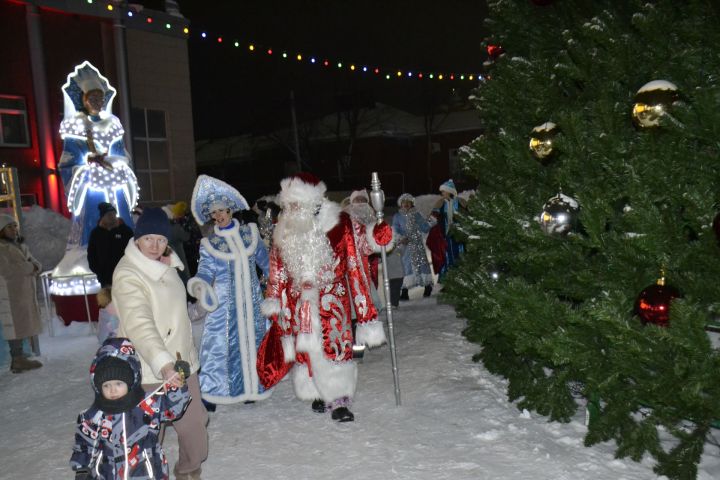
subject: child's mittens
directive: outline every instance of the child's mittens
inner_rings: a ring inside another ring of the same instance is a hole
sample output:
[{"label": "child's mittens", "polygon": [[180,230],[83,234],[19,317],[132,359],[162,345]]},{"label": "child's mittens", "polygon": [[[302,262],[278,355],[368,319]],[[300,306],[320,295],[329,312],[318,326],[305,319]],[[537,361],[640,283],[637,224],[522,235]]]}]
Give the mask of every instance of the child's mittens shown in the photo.
[{"label": "child's mittens", "polygon": [[377,244],[381,246],[385,246],[389,244],[392,239],[393,234],[392,229],[388,223],[384,221],[380,223],[375,225],[373,229],[373,237]]},{"label": "child's mittens", "polygon": [[75,480],[91,480],[90,472],[89,469],[83,468],[76,470],[75,475]]},{"label": "child's mittens", "polygon": [[182,360],[177,360],[174,365],[174,370],[180,373],[183,379],[186,380],[191,375],[191,371],[189,362]]}]

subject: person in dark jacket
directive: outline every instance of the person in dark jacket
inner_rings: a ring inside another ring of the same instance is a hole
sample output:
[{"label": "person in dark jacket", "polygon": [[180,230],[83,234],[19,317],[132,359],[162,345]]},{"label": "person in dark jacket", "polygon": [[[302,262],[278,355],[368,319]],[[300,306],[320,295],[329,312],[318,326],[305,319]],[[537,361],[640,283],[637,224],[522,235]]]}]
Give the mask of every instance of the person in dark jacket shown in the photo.
[{"label": "person in dark jacket", "polygon": [[[94,404],[78,417],[74,448],[70,464],[75,473],[75,480],[101,479],[105,480],[126,479],[169,479],[168,464],[158,438],[161,423],[175,420],[181,417],[190,399],[187,384],[179,387],[169,382],[154,392],[146,395],[141,386],[141,368],[132,343],[125,337],[108,338],[99,349],[90,369],[90,377],[95,396]],[[185,377],[180,371],[186,370],[189,375],[189,364],[178,361],[175,366],[180,381]]]},{"label": "person in dark jacket", "polygon": [[133,230],[117,217],[117,211],[113,205],[103,201],[98,206],[100,213],[100,219],[97,226],[91,232],[88,243],[88,261],[90,270],[95,273],[100,284],[104,287],[111,285],[113,272],[117,264],[124,254],[125,249],[129,241],[133,236]]}]

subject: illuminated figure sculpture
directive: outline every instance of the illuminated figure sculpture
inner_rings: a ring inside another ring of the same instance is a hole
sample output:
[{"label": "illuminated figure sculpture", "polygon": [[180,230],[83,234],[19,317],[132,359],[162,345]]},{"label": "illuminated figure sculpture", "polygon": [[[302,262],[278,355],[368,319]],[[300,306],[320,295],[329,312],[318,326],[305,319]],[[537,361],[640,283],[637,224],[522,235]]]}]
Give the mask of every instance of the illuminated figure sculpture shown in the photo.
[{"label": "illuminated figure sculpture", "polygon": [[[96,281],[85,279],[81,275],[91,273],[87,264],[86,249],[90,233],[99,221],[98,205],[102,202],[113,204],[124,223],[132,228],[133,224],[130,212],[138,200],[138,184],[123,142],[124,131],[118,118],[111,113],[113,100],[117,92],[92,64],[85,61],[69,74],[62,88],[65,108],[64,117],[60,127],[60,134],[63,141],[63,151],[59,163],[59,169],[65,189],[68,208],[73,218],[65,256],[53,272],[53,277],[67,277],[53,282],[52,289],[54,294],[65,295],[81,294],[84,290],[91,293],[100,288]],[[85,289],[75,280],[67,280],[72,275],[85,280]]]}]

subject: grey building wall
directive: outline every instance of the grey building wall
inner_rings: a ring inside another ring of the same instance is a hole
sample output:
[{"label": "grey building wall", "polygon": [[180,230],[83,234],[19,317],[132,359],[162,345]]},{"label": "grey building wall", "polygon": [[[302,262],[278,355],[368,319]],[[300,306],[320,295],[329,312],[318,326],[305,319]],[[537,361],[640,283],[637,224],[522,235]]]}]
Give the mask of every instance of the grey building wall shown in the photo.
[{"label": "grey building wall", "polygon": [[[165,116],[169,151],[170,179],[172,201],[190,201],[196,177],[195,152],[187,42],[187,39],[127,28],[126,39],[129,76],[132,107],[165,111]],[[141,197],[141,203],[146,205],[148,199]]]}]

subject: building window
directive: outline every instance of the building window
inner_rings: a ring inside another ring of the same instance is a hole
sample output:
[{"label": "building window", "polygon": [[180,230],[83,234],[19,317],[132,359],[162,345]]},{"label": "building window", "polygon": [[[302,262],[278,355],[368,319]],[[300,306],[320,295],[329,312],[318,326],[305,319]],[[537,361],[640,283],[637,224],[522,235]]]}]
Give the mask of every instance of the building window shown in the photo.
[{"label": "building window", "polygon": [[140,188],[140,198],[145,202],[171,201],[173,197],[170,180],[169,157],[169,148],[166,131],[166,117],[164,111],[147,109],[132,109],[133,152],[133,161]]},{"label": "building window", "polygon": [[459,177],[462,175],[461,162],[459,148],[448,148],[449,162],[449,172],[451,177]]},{"label": "building window", "polygon": [[25,100],[23,97],[7,95],[0,95],[0,147],[30,147],[30,140],[27,119],[27,109]]}]

